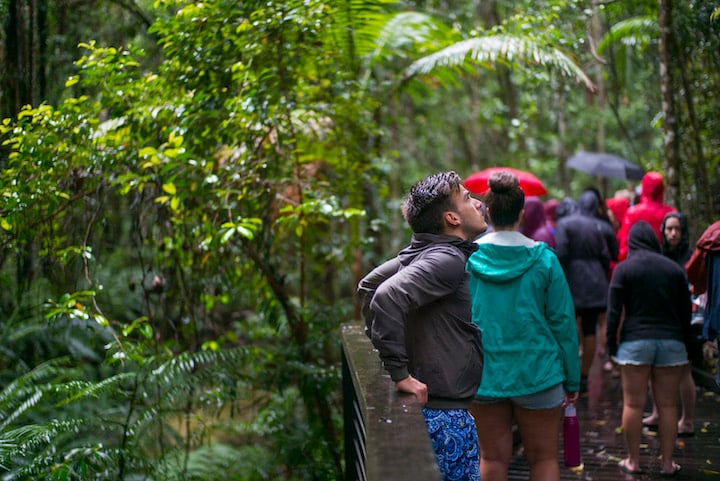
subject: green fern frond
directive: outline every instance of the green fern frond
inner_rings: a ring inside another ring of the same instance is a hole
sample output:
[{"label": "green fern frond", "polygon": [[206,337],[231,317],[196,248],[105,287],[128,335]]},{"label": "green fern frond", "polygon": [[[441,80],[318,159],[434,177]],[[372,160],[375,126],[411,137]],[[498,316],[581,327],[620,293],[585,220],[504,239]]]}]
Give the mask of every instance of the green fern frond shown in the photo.
[{"label": "green fern frond", "polygon": [[425,52],[430,49],[434,50],[446,44],[453,39],[458,37],[457,33],[429,15],[417,12],[401,12],[383,16],[373,27],[372,31],[358,32],[358,37],[368,40],[358,44],[358,54],[367,58],[368,67],[397,55],[404,51]]},{"label": "green fern frond", "polygon": [[3,416],[3,420],[0,424],[0,431],[4,430],[4,429],[32,407],[35,406],[42,397],[43,393],[37,390],[24,400],[13,412],[6,416]]},{"label": "green fern frond", "polygon": [[154,369],[149,377],[149,382],[161,382],[166,385],[171,383],[199,369],[211,366],[223,366],[224,369],[228,369],[232,366],[240,367],[248,360],[248,348],[244,347],[239,347],[232,349],[225,349],[214,351],[210,350],[204,351],[182,353],[166,362]]},{"label": "green fern frond", "polygon": [[659,27],[656,18],[645,16],[627,19],[619,22],[611,27],[608,33],[603,36],[597,47],[597,53],[601,55],[611,46],[620,43],[626,46],[636,48],[643,48],[659,36]]},{"label": "green fern frond", "polygon": [[167,481],[179,481],[183,480],[196,481],[214,481],[220,479],[226,480],[259,481],[272,478],[270,471],[277,465],[275,455],[265,448],[257,445],[252,446],[236,447],[221,443],[215,443],[208,446],[203,446],[191,452],[187,459],[187,465],[185,469],[185,462],[184,453],[173,452],[160,461],[157,475]]},{"label": "green fern frond", "polygon": [[22,397],[22,393],[26,393],[29,391],[35,392],[37,386],[45,383],[50,379],[57,377],[60,374],[67,371],[59,367],[67,361],[67,358],[57,358],[48,361],[21,375],[8,384],[0,393],[0,412],[5,410],[10,406],[16,405],[19,397]]},{"label": "green fern frond", "polygon": [[[13,429],[0,431],[0,460],[10,460],[14,458],[22,458],[32,454],[35,460],[39,460],[43,456],[38,456],[35,454],[45,446],[50,445],[60,436],[66,434],[76,434],[86,425],[86,421],[80,420],[74,420],[66,421],[54,420],[45,425],[37,424],[26,425]],[[2,466],[6,469],[11,469],[7,466]]]},{"label": "green fern frond", "polygon": [[497,64],[513,66],[522,66],[533,68],[539,65],[556,69],[566,76],[574,77],[592,91],[596,88],[591,80],[571,56],[557,47],[542,44],[528,37],[503,34],[469,39],[454,44],[430,55],[413,62],[405,73],[405,78],[433,74],[439,70],[466,67],[470,64],[481,65],[491,69]]},{"label": "green fern frond", "polygon": [[137,373],[121,373],[98,382],[93,382],[75,381],[61,385],[55,385],[54,390],[63,392],[74,391],[71,395],[58,403],[59,407],[81,399],[90,397],[97,398],[101,395],[115,389],[123,383],[136,377]]},{"label": "green fern frond", "polygon": [[50,381],[62,374],[67,374],[69,370],[57,367],[65,362],[66,358],[58,358],[39,365],[34,369],[16,378],[0,392],[0,433],[29,410],[38,404],[46,392],[55,391],[55,385]]}]

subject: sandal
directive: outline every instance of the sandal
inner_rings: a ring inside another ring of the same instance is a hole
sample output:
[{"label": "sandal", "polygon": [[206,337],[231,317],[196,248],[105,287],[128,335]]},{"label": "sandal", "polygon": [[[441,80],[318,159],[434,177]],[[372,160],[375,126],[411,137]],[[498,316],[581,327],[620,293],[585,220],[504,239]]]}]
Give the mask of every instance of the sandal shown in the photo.
[{"label": "sandal", "polygon": [[668,473],[662,470],[659,472],[660,476],[665,477],[673,477],[678,474],[681,470],[681,466],[679,464],[673,463],[673,471]]},{"label": "sandal", "polygon": [[645,472],[641,469],[634,470],[630,469],[627,465],[628,459],[622,459],[618,464],[619,469],[624,473],[626,474],[633,475],[639,475],[644,473]]}]

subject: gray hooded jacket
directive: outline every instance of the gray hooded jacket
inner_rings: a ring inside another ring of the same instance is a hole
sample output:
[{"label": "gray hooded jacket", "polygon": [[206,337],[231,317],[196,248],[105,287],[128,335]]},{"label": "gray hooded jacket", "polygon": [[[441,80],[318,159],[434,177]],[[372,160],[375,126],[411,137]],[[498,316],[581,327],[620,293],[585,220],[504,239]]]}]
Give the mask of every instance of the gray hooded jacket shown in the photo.
[{"label": "gray hooded jacket", "polygon": [[358,290],[363,300],[363,313],[366,323],[366,332],[370,337],[393,381],[399,381],[411,375],[428,386],[428,407],[435,409],[469,408],[481,380],[483,362],[479,328],[471,322],[471,306],[468,288],[468,274],[465,270],[466,261],[477,245],[454,236],[426,234],[414,234],[410,245],[399,253],[397,257],[379,266],[361,280]]}]

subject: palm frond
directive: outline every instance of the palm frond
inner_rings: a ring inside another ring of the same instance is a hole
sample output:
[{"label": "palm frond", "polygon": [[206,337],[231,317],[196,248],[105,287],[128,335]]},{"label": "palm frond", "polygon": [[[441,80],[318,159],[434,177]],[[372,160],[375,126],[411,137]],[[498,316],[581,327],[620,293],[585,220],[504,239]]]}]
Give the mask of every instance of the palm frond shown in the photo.
[{"label": "palm frond", "polygon": [[607,34],[603,36],[597,47],[597,53],[601,55],[605,51],[611,46],[620,43],[626,46],[636,48],[642,48],[646,46],[659,36],[659,27],[656,18],[648,16],[640,16],[627,19],[617,23],[611,27]]},{"label": "palm frond", "polygon": [[531,68],[539,66],[549,67],[557,70],[564,75],[576,78],[579,82],[583,83],[588,90],[595,91],[596,87],[588,76],[570,55],[557,47],[543,44],[529,37],[504,34],[473,38],[456,43],[412,63],[405,73],[405,78],[434,74],[437,70],[465,68],[473,64],[491,68],[498,64]]},{"label": "palm frond", "polygon": [[430,49],[435,50],[440,47],[447,44],[449,39],[457,38],[457,34],[445,25],[427,14],[418,12],[401,12],[392,14],[378,15],[373,23],[366,24],[366,28],[358,32],[357,52],[360,56],[365,58],[368,67],[395,56],[402,56],[404,52],[424,53]]}]

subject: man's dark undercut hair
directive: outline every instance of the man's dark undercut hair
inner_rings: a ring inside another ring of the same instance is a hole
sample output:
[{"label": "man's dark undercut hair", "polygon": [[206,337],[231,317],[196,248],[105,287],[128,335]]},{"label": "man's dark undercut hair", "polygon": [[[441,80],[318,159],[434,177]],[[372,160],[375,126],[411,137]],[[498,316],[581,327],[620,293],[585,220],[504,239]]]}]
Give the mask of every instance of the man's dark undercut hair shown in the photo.
[{"label": "man's dark undercut hair", "polygon": [[414,233],[422,233],[441,234],[444,230],[443,213],[455,209],[453,195],[461,190],[462,181],[456,172],[449,171],[431,175],[419,181],[411,188],[402,205],[402,213]]}]

